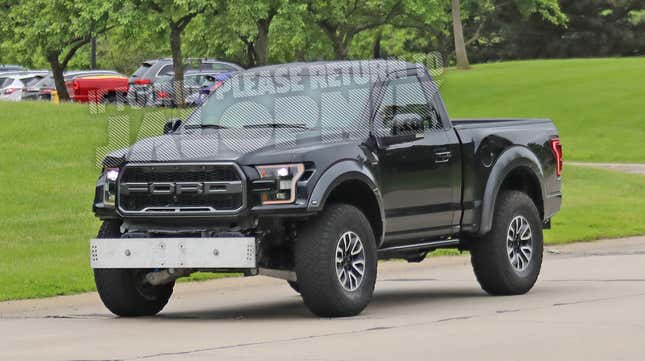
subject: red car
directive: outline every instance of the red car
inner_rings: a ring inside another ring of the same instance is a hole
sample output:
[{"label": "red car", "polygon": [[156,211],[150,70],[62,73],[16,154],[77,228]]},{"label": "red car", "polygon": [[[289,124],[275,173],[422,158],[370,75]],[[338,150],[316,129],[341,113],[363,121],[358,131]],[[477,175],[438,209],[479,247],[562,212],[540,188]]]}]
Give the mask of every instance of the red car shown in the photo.
[{"label": "red car", "polygon": [[94,102],[104,102],[111,103],[115,102],[120,98],[125,101],[128,90],[128,78],[124,75],[116,72],[108,71],[84,71],[80,72],[73,72],[65,74],[65,79],[68,92],[72,101],[81,103]]}]

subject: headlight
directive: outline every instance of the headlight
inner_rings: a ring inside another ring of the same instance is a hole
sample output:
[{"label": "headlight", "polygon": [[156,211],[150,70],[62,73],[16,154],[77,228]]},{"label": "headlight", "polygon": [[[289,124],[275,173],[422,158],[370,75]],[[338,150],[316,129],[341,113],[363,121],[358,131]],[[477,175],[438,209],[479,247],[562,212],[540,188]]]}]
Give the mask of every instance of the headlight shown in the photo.
[{"label": "headlight", "polygon": [[105,171],[106,177],[108,181],[114,182],[118,179],[119,173],[119,169],[117,168],[107,168]]},{"label": "headlight", "polygon": [[296,196],[296,184],[297,182],[304,172],[305,166],[299,163],[297,164],[291,164],[269,165],[256,166],[256,168],[259,173],[262,180],[274,180],[276,185],[274,190],[269,192],[261,192],[261,198],[262,204],[268,205],[273,204],[285,204],[294,203]]},{"label": "headlight", "polygon": [[117,187],[116,182],[118,178],[119,174],[119,168],[105,168],[102,175],[101,180],[102,180],[103,202],[105,206],[113,208],[115,206],[116,194],[116,189]]}]

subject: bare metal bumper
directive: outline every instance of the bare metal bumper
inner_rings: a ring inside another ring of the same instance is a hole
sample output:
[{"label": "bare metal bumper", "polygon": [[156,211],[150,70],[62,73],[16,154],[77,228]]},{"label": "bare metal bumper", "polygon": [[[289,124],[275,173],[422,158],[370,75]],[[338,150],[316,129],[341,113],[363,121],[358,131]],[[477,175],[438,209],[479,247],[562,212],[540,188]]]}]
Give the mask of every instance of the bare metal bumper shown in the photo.
[{"label": "bare metal bumper", "polygon": [[90,263],[92,268],[180,268],[209,269],[256,268],[256,243],[254,237],[223,237],[221,238],[131,238],[91,239],[90,244]]}]

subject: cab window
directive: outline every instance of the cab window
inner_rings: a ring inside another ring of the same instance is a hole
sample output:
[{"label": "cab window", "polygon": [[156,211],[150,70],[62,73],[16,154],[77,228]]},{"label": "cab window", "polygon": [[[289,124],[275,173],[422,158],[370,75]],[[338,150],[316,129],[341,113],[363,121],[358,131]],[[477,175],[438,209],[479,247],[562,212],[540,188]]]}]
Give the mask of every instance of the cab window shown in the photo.
[{"label": "cab window", "polygon": [[376,134],[381,136],[396,135],[401,132],[414,132],[418,133],[440,129],[441,125],[436,110],[429,104],[424,93],[422,85],[417,77],[409,76],[390,81],[386,87],[383,99],[378,109],[375,120],[374,127]]}]

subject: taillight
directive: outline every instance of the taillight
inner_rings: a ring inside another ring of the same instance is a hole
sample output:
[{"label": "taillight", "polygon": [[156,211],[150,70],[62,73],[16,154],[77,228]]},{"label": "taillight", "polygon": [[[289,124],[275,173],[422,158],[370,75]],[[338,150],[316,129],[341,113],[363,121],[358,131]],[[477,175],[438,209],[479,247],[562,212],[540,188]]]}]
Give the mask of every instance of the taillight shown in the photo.
[{"label": "taillight", "polygon": [[147,85],[151,84],[151,83],[150,79],[135,79],[134,82],[134,84],[139,85]]},{"label": "taillight", "polygon": [[170,96],[168,92],[162,91],[157,91],[157,97],[160,98],[170,98]]},{"label": "taillight", "polygon": [[4,89],[4,95],[9,95],[17,91],[18,90],[20,89],[17,88],[8,88]]},{"label": "taillight", "polygon": [[73,88],[76,92],[77,91],[80,89],[80,85],[78,81],[74,80],[72,84],[73,84]]},{"label": "taillight", "polygon": [[211,89],[211,91],[214,91],[224,84],[224,81],[219,81],[215,83]]},{"label": "taillight", "polygon": [[559,138],[554,138],[550,140],[551,149],[555,159],[556,167],[556,174],[558,177],[561,176],[562,172],[563,164],[563,157],[562,146]]}]

